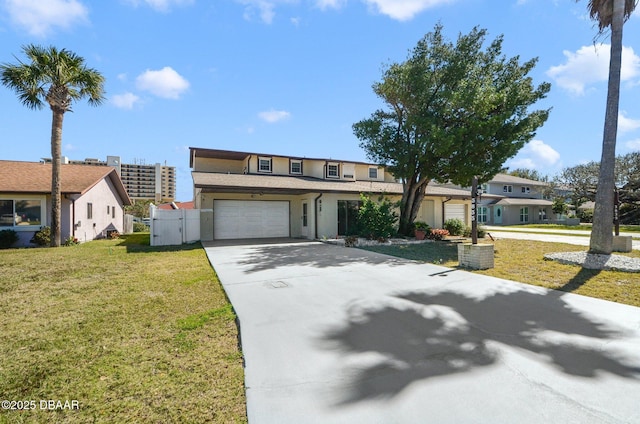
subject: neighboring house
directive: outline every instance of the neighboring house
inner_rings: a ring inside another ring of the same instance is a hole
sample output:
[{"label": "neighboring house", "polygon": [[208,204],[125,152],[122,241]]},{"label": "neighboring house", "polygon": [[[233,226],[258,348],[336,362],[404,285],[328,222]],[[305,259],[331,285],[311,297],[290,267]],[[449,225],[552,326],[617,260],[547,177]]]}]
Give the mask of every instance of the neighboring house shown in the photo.
[{"label": "neighboring house", "polygon": [[194,209],[194,203],[193,201],[189,201],[187,202],[176,202],[164,203],[157,206],[158,209],[163,210],[168,210],[189,209]]},{"label": "neighboring house", "polygon": [[[130,205],[131,201],[115,169],[110,167],[96,167],[84,165],[62,165],[61,170],[61,241],[73,236],[80,241],[85,241],[106,236],[109,231],[123,232],[123,205]],[[11,229],[19,233],[19,245],[28,245],[34,233],[42,227],[51,225],[51,181],[52,165],[44,163],[11,161],[0,160],[0,230]]]},{"label": "neighboring house", "polygon": [[[382,167],[368,163],[330,159],[321,159],[198,148],[190,147],[190,163],[194,185],[194,195],[195,207],[201,210],[201,240],[248,238],[294,237],[299,238],[330,238],[347,234],[355,221],[361,193],[370,194],[376,199],[383,194],[395,201],[401,198],[403,187]],[[438,186],[429,186],[417,218],[436,228],[441,227],[446,219],[459,218],[470,225],[470,191]]]},{"label": "neighboring house", "polygon": [[509,225],[539,223],[548,223],[554,220],[554,215],[552,209],[553,202],[544,198],[543,194],[548,183],[504,174],[498,174],[490,181],[482,186],[483,193],[478,209],[478,223],[490,225]]}]

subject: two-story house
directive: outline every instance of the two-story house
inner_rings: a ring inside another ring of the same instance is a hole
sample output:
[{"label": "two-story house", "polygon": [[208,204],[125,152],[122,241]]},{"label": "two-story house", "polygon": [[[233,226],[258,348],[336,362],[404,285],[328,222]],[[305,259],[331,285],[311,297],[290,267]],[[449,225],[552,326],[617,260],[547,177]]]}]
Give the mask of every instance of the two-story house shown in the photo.
[{"label": "two-story house", "polygon": [[[195,207],[201,210],[201,240],[226,239],[290,237],[312,239],[325,237],[330,238],[347,234],[355,221],[361,193],[369,194],[376,198],[382,194],[393,200],[400,200],[403,190],[402,185],[382,167],[369,163],[329,159],[264,154],[190,147],[190,164],[194,186]],[[461,218],[465,223],[470,224],[470,191],[439,186],[429,186],[417,219],[426,222],[433,227],[441,227],[447,218]]]},{"label": "two-story house", "polygon": [[544,199],[544,191],[548,184],[544,182],[522,178],[505,174],[497,174],[492,180],[482,186],[483,194],[478,209],[478,222],[489,225],[509,225],[539,223],[547,223],[553,220],[552,201]]}]

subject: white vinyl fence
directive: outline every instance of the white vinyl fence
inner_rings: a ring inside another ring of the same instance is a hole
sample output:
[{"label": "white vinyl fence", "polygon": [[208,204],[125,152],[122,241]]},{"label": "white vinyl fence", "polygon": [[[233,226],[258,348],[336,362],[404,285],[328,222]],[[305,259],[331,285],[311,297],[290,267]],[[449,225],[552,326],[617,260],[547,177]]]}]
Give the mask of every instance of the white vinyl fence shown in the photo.
[{"label": "white vinyl fence", "polygon": [[192,243],[200,240],[200,210],[196,209],[192,210],[185,209],[169,210],[162,210],[153,205],[150,205],[150,234],[151,232],[150,242],[151,246],[178,245],[186,243]]}]

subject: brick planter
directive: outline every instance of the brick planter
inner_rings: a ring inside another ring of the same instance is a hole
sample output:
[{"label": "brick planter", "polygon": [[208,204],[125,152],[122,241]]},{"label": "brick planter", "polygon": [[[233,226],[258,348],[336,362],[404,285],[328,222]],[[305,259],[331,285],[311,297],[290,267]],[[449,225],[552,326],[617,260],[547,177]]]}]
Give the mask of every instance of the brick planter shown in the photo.
[{"label": "brick planter", "polygon": [[613,236],[613,252],[632,252],[632,236]]},{"label": "brick planter", "polygon": [[462,243],[458,245],[458,252],[459,266],[472,269],[488,269],[494,267],[494,244],[478,244],[474,245],[470,243]]}]

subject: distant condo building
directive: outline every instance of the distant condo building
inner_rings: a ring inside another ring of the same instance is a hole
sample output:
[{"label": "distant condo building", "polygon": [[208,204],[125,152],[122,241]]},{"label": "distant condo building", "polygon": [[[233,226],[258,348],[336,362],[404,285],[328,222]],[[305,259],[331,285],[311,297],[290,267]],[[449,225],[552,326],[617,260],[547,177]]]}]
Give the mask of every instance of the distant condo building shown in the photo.
[{"label": "distant condo building", "polygon": [[[176,184],[176,180],[175,167],[158,164],[150,165],[142,163],[127,164],[121,163],[120,156],[108,156],[106,161],[90,158],[83,160],[70,160],[66,157],[62,157],[62,164],[81,164],[99,166],[111,166],[115,168],[120,176],[129,196],[133,200],[150,200],[156,202],[171,202],[175,200]],[[46,158],[42,160],[46,163],[51,163],[51,158]]]}]

